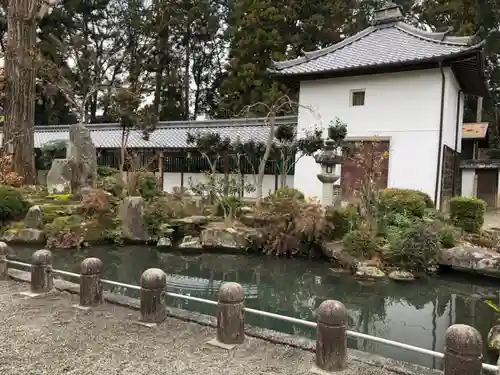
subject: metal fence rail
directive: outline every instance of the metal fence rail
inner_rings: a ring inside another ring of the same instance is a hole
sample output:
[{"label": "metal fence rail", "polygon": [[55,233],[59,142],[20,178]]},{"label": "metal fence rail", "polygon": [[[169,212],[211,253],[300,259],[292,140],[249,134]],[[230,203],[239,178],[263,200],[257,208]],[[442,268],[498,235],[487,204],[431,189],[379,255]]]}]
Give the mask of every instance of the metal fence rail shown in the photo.
[{"label": "metal fence rail", "polygon": [[[406,350],[440,359],[444,359],[444,353],[438,352],[415,346],[391,340],[362,333],[348,330],[346,335],[353,338],[362,339]],[[277,314],[256,309],[244,307],[244,311],[248,313],[260,316],[279,320],[312,328],[317,328],[318,324],[314,322],[287,316]],[[210,305],[218,305],[217,301],[165,291],[164,294],[169,297],[204,303]],[[139,286],[105,279],[100,279],[101,283],[106,285],[122,287],[127,289],[138,290],[143,289]],[[81,275],[76,273],[54,269],[50,268],[50,273],[79,279]],[[7,264],[16,265],[25,268],[30,268],[32,265],[28,263],[7,259]],[[499,367],[494,365],[483,363],[482,366],[484,370],[496,372],[499,371]]]}]

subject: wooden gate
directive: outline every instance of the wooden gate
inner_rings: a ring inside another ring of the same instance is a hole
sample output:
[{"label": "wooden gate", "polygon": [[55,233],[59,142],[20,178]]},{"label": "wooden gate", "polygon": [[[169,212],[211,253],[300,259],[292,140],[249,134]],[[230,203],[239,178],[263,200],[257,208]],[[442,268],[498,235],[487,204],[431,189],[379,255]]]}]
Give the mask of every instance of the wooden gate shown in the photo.
[{"label": "wooden gate", "polygon": [[498,190],[498,169],[476,169],[477,179],[477,197],[483,200],[487,203],[488,207],[496,207]]},{"label": "wooden gate", "polygon": [[373,180],[375,186],[380,189],[386,188],[388,181],[388,166],[390,143],[389,141],[357,141],[350,143],[350,150],[346,156],[345,161],[341,168],[341,180],[342,200],[349,201],[359,199],[359,194],[364,183]]},{"label": "wooden gate", "polygon": [[448,201],[454,196],[460,195],[461,191],[461,175],[459,167],[460,163],[460,154],[455,151],[445,144],[443,148],[441,182],[440,207],[441,211],[448,211]]}]

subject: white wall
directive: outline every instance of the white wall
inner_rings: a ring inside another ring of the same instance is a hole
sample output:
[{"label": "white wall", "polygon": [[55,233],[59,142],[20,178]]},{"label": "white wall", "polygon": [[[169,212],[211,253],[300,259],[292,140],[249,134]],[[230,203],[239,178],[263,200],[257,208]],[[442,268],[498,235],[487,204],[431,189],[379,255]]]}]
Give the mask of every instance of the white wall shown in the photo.
[{"label": "white wall", "polygon": [[[171,192],[174,187],[181,187],[181,173],[164,173],[163,190],[167,192]],[[275,175],[264,175],[263,187],[262,191],[264,196],[268,196],[269,192],[274,192],[276,186],[275,179]],[[194,184],[201,182],[204,176],[202,173],[184,173],[184,187],[189,188],[189,181],[190,177]],[[245,176],[245,183],[255,186],[253,176]],[[290,175],[287,178],[287,187],[293,187],[294,180],[294,176]],[[249,193],[245,193],[244,198],[256,198],[256,192]],[[280,183],[280,179],[278,177],[278,188]]]},{"label": "white wall", "polygon": [[474,188],[474,184],[475,176],[476,172],[475,169],[462,169],[461,191],[461,195],[464,196],[475,197],[476,193]]},{"label": "white wall", "polygon": [[[439,69],[430,70],[308,81],[301,82],[299,99],[300,103],[298,126],[299,133],[316,125],[321,125],[326,129],[331,121],[337,117],[348,125],[348,139],[356,140],[376,136],[390,141],[388,186],[421,190],[434,197],[437,163],[441,94],[441,73]],[[309,196],[321,196],[321,184],[315,176],[320,170],[312,157],[304,157],[296,164],[294,186]],[[456,111],[456,89],[451,70],[445,70],[449,82],[445,95],[446,134],[451,134],[449,127],[453,123],[453,137],[455,126],[454,118]],[[365,89],[365,106],[350,107],[351,90]],[[453,98],[448,97],[451,92],[455,92],[455,102],[452,106]]]}]

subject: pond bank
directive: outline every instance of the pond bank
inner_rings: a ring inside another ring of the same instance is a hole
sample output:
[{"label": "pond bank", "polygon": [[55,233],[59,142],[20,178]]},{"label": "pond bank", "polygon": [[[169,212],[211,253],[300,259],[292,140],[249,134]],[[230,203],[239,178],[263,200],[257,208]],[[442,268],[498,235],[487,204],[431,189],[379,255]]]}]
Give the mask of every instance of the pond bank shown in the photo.
[{"label": "pond bank", "polygon": [[[73,252],[65,250],[54,253],[54,267],[79,273],[79,264],[85,257],[98,256],[104,263],[104,278],[138,285],[141,273],[149,267],[161,267],[168,275],[168,290],[214,300],[221,282],[236,281],[244,286],[246,297],[246,306],[308,320],[315,320],[315,310],[324,299],[336,299],[346,304],[350,318],[349,326],[353,330],[441,352],[444,346],[444,332],[449,325],[459,323],[471,325],[477,328],[485,339],[495,318],[493,312],[484,302],[487,298],[498,302],[497,292],[500,285],[496,280],[466,278],[453,274],[422,278],[412,283],[361,283],[349,276],[335,274],[321,262],[267,258],[259,256],[207,254],[196,256],[160,253],[154,248],[130,246],[115,248],[109,246],[92,248]],[[440,362],[422,355],[359,340],[349,339],[349,347],[429,367],[440,368]],[[252,325],[291,334],[314,338],[315,332],[304,327],[265,318],[259,318],[249,315],[247,321]],[[211,306],[178,300],[171,300],[169,305],[188,310],[213,315],[214,311]],[[16,248],[18,259],[29,262],[33,249]],[[133,292],[116,287],[108,291],[135,297]]]}]

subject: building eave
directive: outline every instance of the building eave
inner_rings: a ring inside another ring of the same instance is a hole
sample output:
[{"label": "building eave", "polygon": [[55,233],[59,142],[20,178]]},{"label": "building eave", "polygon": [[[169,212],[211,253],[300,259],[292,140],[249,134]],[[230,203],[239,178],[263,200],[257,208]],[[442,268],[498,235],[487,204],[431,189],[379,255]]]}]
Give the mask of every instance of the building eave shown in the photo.
[{"label": "building eave", "polygon": [[[476,65],[474,69],[480,77],[476,78],[481,81],[474,90],[466,85],[462,88],[465,93],[483,96],[489,96],[489,91],[484,80],[483,51],[484,41],[461,52],[443,56],[438,56],[430,58],[392,63],[386,63],[350,68],[346,68],[303,73],[285,73],[273,70],[268,70],[269,74],[275,79],[288,82],[296,82],[323,79],[347,77],[366,75],[382,74],[418,70],[434,69],[441,65],[447,67],[451,67],[459,70],[464,61],[475,60]],[[463,87],[464,82],[460,82]]]}]

